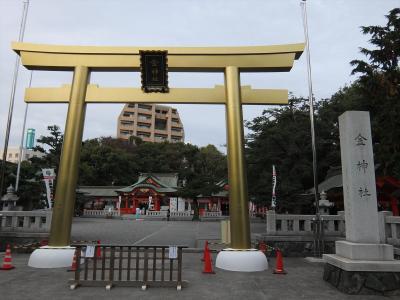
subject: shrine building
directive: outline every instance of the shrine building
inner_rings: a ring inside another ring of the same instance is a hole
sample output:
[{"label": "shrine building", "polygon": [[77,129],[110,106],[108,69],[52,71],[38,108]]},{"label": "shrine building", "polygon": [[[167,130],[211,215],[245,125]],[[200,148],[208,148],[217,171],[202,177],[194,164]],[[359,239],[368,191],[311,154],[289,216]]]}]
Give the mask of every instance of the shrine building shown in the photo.
[{"label": "shrine building", "polygon": [[114,190],[118,193],[120,200],[120,204],[119,208],[121,214],[131,214],[135,213],[137,208],[148,210],[160,211],[162,209],[169,209],[171,200],[176,201],[178,188],[178,173],[140,173],[138,181],[130,186]]},{"label": "shrine building", "polygon": [[153,211],[168,210],[169,207],[173,211],[181,211],[190,210],[190,204],[189,200],[186,202],[177,196],[178,186],[178,173],[140,173],[137,182],[129,186],[79,186],[76,193],[85,199],[81,209],[98,210],[119,210],[121,214],[136,214],[136,208],[141,209],[144,213],[149,210]]}]

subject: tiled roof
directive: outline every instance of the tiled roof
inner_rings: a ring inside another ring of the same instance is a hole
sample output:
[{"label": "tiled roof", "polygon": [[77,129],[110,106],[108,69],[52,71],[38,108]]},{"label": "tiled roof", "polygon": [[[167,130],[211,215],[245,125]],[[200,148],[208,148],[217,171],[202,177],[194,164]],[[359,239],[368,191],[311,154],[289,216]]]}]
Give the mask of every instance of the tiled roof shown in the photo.
[{"label": "tiled roof", "polygon": [[77,193],[81,193],[85,196],[94,197],[117,197],[118,195],[119,194],[115,191],[121,188],[123,187],[121,186],[79,186],[76,191]]},{"label": "tiled roof", "polygon": [[137,182],[127,187],[122,188],[115,191],[122,193],[128,193],[132,192],[135,188],[150,188],[160,193],[173,193],[177,191],[177,183],[178,177],[177,173],[141,173]]},{"label": "tiled roof", "polygon": [[177,188],[178,184],[178,173],[140,173],[138,182],[146,180],[149,177],[151,177],[157,181],[161,184],[168,187]]}]

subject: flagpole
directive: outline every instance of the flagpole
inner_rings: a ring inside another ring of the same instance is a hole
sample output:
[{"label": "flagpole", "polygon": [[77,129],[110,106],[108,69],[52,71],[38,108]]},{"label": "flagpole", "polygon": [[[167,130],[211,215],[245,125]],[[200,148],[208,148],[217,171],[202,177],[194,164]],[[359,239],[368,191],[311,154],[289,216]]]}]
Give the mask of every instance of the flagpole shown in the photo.
[{"label": "flagpole", "polygon": [[[15,63],[14,68],[13,79],[9,107],[7,123],[6,134],[5,138],[2,163],[0,177],[1,175],[0,184],[0,194],[2,194],[5,180],[5,170],[7,155],[8,148],[9,138],[11,127],[12,119],[14,104],[15,94],[18,76],[19,67],[20,63],[20,56],[16,55]],[[25,27],[27,18],[29,4],[29,0],[23,2],[23,11],[20,26],[19,36],[18,41],[21,42],[23,41],[25,31]]]},{"label": "flagpole", "polygon": [[[23,144],[25,133],[26,122],[28,110],[28,103],[26,103],[25,108],[24,118],[20,144],[19,151],[18,163],[16,181],[15,185],[15,189],[16,193],[18,191],[20,175],[20,169],[21,165],[23,148]],[[31,87],[33,72],[31,70],[29,84],[29,88]]]},{"label": "flagpole", "polygon": [[302,6],[303,18],[304,33],[306,41],[306,45],[307,53],[306,51],[308,82],[309,97],[310,117],[311,129],[312,145],[313,167],[314,194],[315,203],[316,207],[316,215],[320,216],[319,215],[319,210],[318,187],[318,183],[317,162],[316,143],[314,121],[314,112],[313,91],[312,84],[311,67],[309,39],[308,28],[307,15],[306,4],[306,0],[302,0],[301,5]]},{"label": "flagpole", "polygon": [[310,57],[310,46],[308,30],[307,10],[306,5],[306,0],[302,0],[300,4],[302,9],[302,15],[304,34],[306,42],[306,49],[307,71],[309,98],[310,118],[312,145],[313,169],[314,194],[315,210],[315,238],[316,242],[315,249],[315,256],[320,256],[321,252],[320,243],[321,223],[319,203],[318,194],[318,182],[317,163],[316,140],[315,136],[314,115],[313,89],[312,86],[311,60]]}]

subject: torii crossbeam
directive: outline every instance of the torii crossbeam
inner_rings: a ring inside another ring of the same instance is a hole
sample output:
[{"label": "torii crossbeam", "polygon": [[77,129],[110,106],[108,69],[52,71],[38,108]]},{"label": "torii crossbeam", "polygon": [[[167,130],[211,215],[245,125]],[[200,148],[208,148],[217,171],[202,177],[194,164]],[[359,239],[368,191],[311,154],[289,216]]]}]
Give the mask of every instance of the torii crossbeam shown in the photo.
[{"label": "torii crossbeam", "polygon": [[[294,60],[299,58],[304,48],[304,43],[283,45],[243,47],[123,47],[67,46],[44,45],[24,43],[13,43],[12,47],[21,57],[22,65],[31,70],[74,71],[72,84],[56,88],[30,88],[26,90],[25,101],[31,103],[53,103],[62,102],[69,103],[65,131],[63,148],[60,161],[49,243],[52,247],[64,247],[70,244],[70,234],[74,207],[80,151],[87,103],[117,103],[138,102],[161,103],[185,103],[224,104],[226,108],[227,144],[231,231],[231,248],[243,250],[251,248],[247,185],[244,157],[244,135],[242,109],[242,104],[286,104],[288,100],[288,90],[254,90],[249,87],[240,87],[240,72],[286,72],[291,70]],[[225,76],[225,87],[205,88],[171,88],[168,93],[145,93],[139,88],[107,88],[89,84],[89,76],[91,71],[140,71],[140,50],[160,50],[168,52],[168,72],[223,72]]]}]

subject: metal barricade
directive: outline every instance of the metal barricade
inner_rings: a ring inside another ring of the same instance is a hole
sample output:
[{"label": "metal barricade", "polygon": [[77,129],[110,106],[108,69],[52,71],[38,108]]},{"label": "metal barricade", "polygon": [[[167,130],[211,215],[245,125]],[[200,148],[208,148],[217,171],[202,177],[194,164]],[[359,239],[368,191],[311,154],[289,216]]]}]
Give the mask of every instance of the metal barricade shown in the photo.
[{"label": "metal barricade", "polygon": [[[176,287],[178,291],[188,283],[182,280],[182,256],[183,248],[187,248],[187,246],[175,246],[177,251],[176,258],[169,258],[169,246],[143,246],[121,245],[87,245],[77,244],[71,246],[76,247],[76,269],[74,275],[74,279],[69,280],[70,288],[74,289],[79,286],[105,286],[108,291],[114,286],[125,286],[140,287],[145,290],[149,287]],[[94,247],[94,257],[86,257],[87,249],[89,246]]]}]

